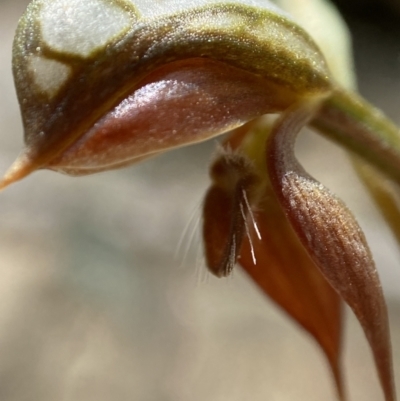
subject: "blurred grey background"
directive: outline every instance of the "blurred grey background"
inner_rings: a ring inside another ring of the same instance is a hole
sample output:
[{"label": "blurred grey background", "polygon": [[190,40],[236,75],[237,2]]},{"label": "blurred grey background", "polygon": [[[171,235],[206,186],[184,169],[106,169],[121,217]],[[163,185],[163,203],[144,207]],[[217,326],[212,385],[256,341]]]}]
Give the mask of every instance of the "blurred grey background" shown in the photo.
[{"label": "blurred grey background", "polygon": [[[163,401],[262,401],[334,401],[335,393],[324,358],[312,340],[260,293],[238,268],[230,279],[217,280],[205,271],[199,235],[196,229],[201,201],[208,184],[207,169],[215,148],[215,140],[204,144],[178,150],[130,168],[82,178],[71,178],[42,170],[0,194],[0,399],[6,401],[108,401],[112,400]],[[300,157],[309,171],[342,197],[358,217],[366,233],[378,266],[389,305],[397,384],[400,389],[400,255],[397,245],[350,169],[341,150],[313,134],[304,134],[298,145]],[[347,18],[354,32],[355,54],[361,92],[400,124],[400,21],[394,11],[372,2],[343,2]],[[28,4],[28,0],[0,0],[0,171],[5,171],[22,148],[22,129],[11,73],[11,50],[13,35],[18,19]],[[343,362],[348,392],[352,400],[374,401],[383,400],[366,340],[350,312],[346,316],[345,342]],[[179,242],[187,224],[188,229],[179,248]]]}]

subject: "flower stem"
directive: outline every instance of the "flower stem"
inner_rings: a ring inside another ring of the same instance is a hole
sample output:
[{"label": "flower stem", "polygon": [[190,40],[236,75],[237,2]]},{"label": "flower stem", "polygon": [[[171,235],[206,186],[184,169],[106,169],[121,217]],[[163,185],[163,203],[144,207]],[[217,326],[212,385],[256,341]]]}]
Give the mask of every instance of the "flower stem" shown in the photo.
[{"label": "flower stem", "polygon": [[334,95],[326,100],[318,113],[311,123],[312,126],[329,138],[346,147],[377,167],[400,184],[400,130],[381,112],[357,95],[339,89],[335,91]]}]

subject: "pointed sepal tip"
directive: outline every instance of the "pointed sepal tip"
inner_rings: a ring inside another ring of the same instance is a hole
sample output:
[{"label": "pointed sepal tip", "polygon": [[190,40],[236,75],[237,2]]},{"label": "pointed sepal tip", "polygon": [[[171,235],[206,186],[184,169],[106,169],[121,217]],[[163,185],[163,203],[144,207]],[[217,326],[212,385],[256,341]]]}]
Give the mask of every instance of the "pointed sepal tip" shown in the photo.
[{"label": "pointed sepal tip", "polygon": [[24,178],[38,168],[33,162],[31,158],[26,151],[21,153],[10,167],[6,172],[3,177],[0,181],[0,190],[4,189],[10,185]]}]

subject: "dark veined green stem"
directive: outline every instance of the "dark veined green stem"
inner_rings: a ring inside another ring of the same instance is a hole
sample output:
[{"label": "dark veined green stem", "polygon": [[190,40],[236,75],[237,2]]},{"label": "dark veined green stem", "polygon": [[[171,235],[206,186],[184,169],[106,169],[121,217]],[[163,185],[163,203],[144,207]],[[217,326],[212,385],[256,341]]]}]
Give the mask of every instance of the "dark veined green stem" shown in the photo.
[{"label": "dark veined green stem", "polygon": [[387,175],[400,184],[400,129],[393,123],[380,111],[375,108],[359,96],[337,88],[332,96],[325,101],[317,116],[312,120],[311,125],[324,135],[357,154],[370,163],[374,165]]}]

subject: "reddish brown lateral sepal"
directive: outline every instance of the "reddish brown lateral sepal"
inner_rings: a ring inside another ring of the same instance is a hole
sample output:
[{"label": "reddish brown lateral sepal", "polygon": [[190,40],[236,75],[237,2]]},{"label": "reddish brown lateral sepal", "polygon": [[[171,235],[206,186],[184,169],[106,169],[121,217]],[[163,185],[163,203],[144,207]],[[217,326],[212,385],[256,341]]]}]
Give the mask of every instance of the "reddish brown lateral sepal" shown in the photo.
[{"label": "reddish brown lateral sepal", "polygon": [[353,216],[346,206],[326,188],[306,173],[296,160],[293,149],[296,136],[302,127],[306,125],[317,109],[317,103],[305,102],[301,105],[292,108],[282,116],[274,128],[267,151],[267,161],[274,190],[288,218],[302,243],[327,280],[351,308],[361,323],[372,350],[386,401],[396,400],[393,377],[390,338],[387,311],[380,283],[372,257],[363,233]]},{"label": "reddish brown lateral sepal", "polygon": [[[206,258],[209,269],[218,276],[226,275],[231,271],[236,261],[244,268],[260,289],[280,306],[296,321],[308,331],[320,345],[328,360],[333,374],[340,399],[344,399],[340,367],[340,361],[342,314],[341,302],[338,295],[323,277],[300,243],[285,216],[276,198],[268,181],[251,179],[255,174],[254,167],[241,152],[240,145],[245,141],[252,141],[252,135],[259,136],[251,123],[238,129],[228,137],[224,148],[233,148],[235,153],[223,154],[214,164],[211,171],[214,183],[208,191],[204,205],[204,233]],[[263,159],[263,169],[267,168]],[[264,152],[260,149],[261,158]]]}]

